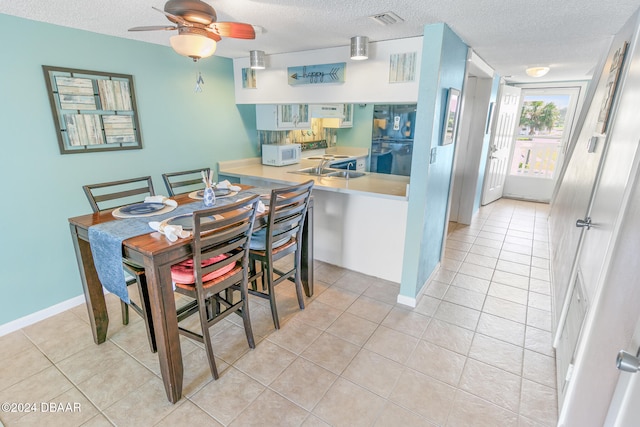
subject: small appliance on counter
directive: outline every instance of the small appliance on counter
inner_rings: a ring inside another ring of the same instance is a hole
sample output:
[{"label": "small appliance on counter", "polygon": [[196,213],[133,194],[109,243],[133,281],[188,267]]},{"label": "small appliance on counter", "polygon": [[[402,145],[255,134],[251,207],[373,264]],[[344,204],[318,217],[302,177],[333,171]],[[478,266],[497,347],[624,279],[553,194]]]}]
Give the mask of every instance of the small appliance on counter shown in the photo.
[{"label": "small appliance on counter", "polygon": [[262,144],[262,164],[272,166],[284,166],[299,163],[301,158],[301,144],[286,144],[282,145],[274,144]]}]

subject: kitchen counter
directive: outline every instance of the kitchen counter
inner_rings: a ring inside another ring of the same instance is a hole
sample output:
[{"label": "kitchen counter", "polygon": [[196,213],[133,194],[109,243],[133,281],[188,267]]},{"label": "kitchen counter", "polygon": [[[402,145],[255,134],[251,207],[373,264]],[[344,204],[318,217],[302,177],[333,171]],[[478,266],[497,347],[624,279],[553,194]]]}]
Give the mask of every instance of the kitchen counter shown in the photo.
[{"label": "kitchen counter", "polygon": [[311,175],[297,174],[293,172],[303,168],[317,166],[320,162],[303,159],[299,164],[279,167],[262,165],[260,158],[253,158],[233,161],[219,162],[218,174],[227,177],[236,177],[242,180],[247,178],[262,179],[286,185],[291,185],[304,182],[311,179],[315,181],[314,188],[321,190],[365,195],[407,201],[409,177],[372,173],[367,172],[365,176],[348,179],[332,177],[319,177]]},{"label": "kitchen counter", "polygon": [[397,283],[401,282],[408,204],[407,200],[409,177],[384,174],[368,173],[364,176],[347,180],[343,178],[324,178],[292,173],[299,169],[318,166],[318,161],[303,160],[298,164],[280,167],[262,165],[260,157],[219,163],[219,179],[239,180],[243,184],[272,188],[305,182],[311,179],[315,181],[313,193],[314,201],[314,258],[318,260]]}]

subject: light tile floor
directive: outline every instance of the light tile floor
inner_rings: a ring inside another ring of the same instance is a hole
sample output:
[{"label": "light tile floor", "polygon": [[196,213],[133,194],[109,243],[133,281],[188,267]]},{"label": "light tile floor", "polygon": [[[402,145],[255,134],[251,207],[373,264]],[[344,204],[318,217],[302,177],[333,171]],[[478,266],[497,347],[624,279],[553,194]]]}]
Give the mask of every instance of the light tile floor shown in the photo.
[{"label": "light tile floor", "polygon": [[[107,342],[99,346],[93,344],[84,305],[0,338],[0,402],[35,405],[35,412],[0,412],[0,420],[7,426],[109,426],[251,425],[268,426],[551,426],[556,424],[555,362],[551,341],[550,295],[547,232],[548,205],[502,200],[482,208],[471,227],[450,223],[445,256],[441,266],[418,299],[415,310],[395,303],[399,285],[322,263],[316,265],[315,294],[302,312],[297,307],[292,286],[282,284],[278,294],[283,328],[275,332],[265,300],[251,299],[251,315],[258,346],[249,351],[239,317],[234,316],[211,329],[221,378],[212,381],[202,346],[182,337],[185,381],[183,399],[173,406],[166,399],[156,356],[149,351],[142,321],[134,314],[128,327],[120,324],[119,301],[108,295],[111,322]],[[41,402],[57,403],[43,407]]]}]

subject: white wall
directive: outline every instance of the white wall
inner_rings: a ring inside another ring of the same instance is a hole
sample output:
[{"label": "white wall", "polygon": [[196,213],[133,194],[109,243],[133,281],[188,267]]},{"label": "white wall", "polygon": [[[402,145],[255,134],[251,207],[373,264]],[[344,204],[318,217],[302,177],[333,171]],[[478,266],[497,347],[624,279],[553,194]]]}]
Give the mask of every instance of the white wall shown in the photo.
[{"label": "white wall", "polygon": [[[404,102],[417,103],[418,87],[422,54],[422,37],[410,38],[370,43],[368,60],[360,61],[351,60],[349,46],[282,54],[267,55],[266,61],[267,69],[257,71],[257,88],[245,90],[242,86],[242,68],[249,68],[249,57],[234,59],[234,75],[236,104],[323,103],[327,102],[362,103],[383,102],[387,103]],[[288,85],[287,67],[346,62],[345,83],[327,84],[315,84],[292,86]],[[414,82],[389,83],[389,72],[390,54],[416,52],[416,63],[415,78]]]}]

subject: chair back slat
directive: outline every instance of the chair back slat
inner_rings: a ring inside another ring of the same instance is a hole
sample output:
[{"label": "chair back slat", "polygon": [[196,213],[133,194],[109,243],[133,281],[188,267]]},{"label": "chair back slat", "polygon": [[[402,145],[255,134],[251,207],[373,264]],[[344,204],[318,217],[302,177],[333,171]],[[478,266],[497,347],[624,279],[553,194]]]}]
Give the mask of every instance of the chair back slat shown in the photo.
[{"label": "chair back slat", "polygon": [[[259,195],[228,205],[210,208],[193,212],[194,236],[192,244],[194,256],[194,273],[197,292],[206,296],[202,279],[208,273],[227,266],[232,263],[237,263],[242,266],[242,274],[247,275],[249,246],[259,200]],[[202,267],[202,261],[222,254],[228,255],[227,257],[207,266]],[[222,286],[229,281],[238,281],[236,274],[220,282]],[[211,217],[218,218],[222,215],[223,219],[211,221]]]},{"label": "chair back slat", "polygon": [[94,184],[84,185],[83,189],[89,201],[93,211],[97,212],[130,204],[144,201],[145,197],[155,195],[152,181],[150,176]]},{"label": "chair back slat", "polygon": [[299,185],[281,188],[272,190],[270,201],[270,206],[267,223],[266,248],[272,248],[272,243],[295,236],[299,242],[301,241],[303,225],[312,191],[314,181],[308,181]]},{"label": "chair back slat", "polygon": [[204,185],[202,180],[201,171],[207,172],[207,176],[210,172],[210,168],[205,168],[161,174],[170,198],[178,194],[182,194],[203,189]]}]

